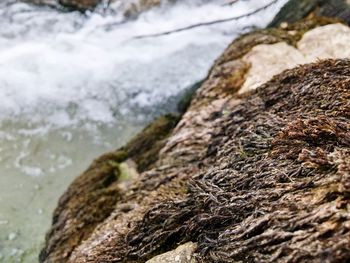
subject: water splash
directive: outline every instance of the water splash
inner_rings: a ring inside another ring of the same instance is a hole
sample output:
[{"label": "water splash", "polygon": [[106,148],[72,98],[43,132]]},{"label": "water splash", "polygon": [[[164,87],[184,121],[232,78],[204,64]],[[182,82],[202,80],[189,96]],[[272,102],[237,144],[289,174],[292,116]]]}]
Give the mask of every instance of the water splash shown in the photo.
[{"label": "water splash", "polygon": [[115,5],[114,10],[100,9],[100,12],[82,14],[78,12],[63,13],[53,9],[25,4],[4,2],[0,3],[0,90],[0,207],[0,262],[37,262],[37,254],[50,221],[51,214],[59,196],[75,176],[84,170],[93,158],[104,152],[114,149],[123,144],[148,122],[158,115],[175,110],[177,97],[183,90],[204,77],[215,59],[236,35],[251,26],[264,27],[285,1],[281,1],[271,8],[256,15],[241,20],[204,27],[166,36],[135,40],[135,36],[167,31],[188,25],[247,13],[270,2],[265,1],[243,1],[233,6],[222,6],[223,1],[186,1],[173,6],[165,5],[140,15],[137,19],[126,21]]}]

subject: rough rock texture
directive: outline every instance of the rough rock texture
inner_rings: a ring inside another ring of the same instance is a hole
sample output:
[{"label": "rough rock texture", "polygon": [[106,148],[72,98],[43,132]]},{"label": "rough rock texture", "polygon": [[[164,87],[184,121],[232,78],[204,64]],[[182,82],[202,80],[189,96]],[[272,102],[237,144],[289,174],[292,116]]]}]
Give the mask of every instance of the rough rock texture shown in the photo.
[{"label": "rough rock texture", "polygon": [[[293,49],[302,43],[302,39],[313,34],[310,29],[337,21],[332,19],[314,18],[282,28],[258,31],[241,37],[232,43],[216,62],[205,81],[195,95],[190,106],[173,131],[176,120],[168,119],[161,124],[165,132],[155,123],[124,148],[99,160],[86,172],[75,181],[61,199],[54,216],[53,227],[48,235],[46,245],[41,255],[41,262],[145,262],[153,257],[174,249],[180,244],[191,241],[197,244],[197,260],[208,262],[310,262],[345,262],[350,259],[349,171],[350,137],[350,62],[346,60],[331,60],[303,66],[283,72],[256,89],[240,95],[236,92],[249,80],[249,73],[253,65],[243,58],[258,45],[274,45],[281,42]],[[120,181],[120,163],[124,163],[132,158],[138,166],[139,176],[125,183]],[[94,213],[105,211],[99,217]],[[108,167],[101,172],[99,166]]]},{"label": "rough rock texture", "polygon": [[275,75],[283,71],[283,70],[292,68],[300,64],[304,64],[305,59],[303,55],[295,48],[291,46],[284,42],[280,42],[275,44],[263,44],[255,46],[248,54],[243,57],[243,60],[251,66],[246,76],[246,80],[239,92],[243,93],[250,90],[255,89],[262,84],[269,80]]},{"label": "rough rock texture", "polygon": [[[318,58],[349,58],[349,28],[338,23],[338,19],[311,17],[294,24],[289,23],[277,28],[261,30],[242,36],[233,42],[216,62],[179,122],[175,116],[167,116],[159,119],[123,148],[97,159],[89,169],[75,180],[61,199],[54,214],[53,224],[40,257],[41,262],[70,262],[74,263],[97,262],[140,262],[176,259],[185,253],[192,260],[194,256],[198,262],[348,262],[350,258],[350,61],[345,59],[319,61],[294,68],[298,64],[308,63]],[[329,40],[334,33],[338,36]]]},{"label": "rough rock texture", "polygon": [[311,14],[320,16],[337,17],[346,22],[350,25],[350,4],[349,0],[291,0],[287,2],[287,3],[276,16],[269,26],[271,27],[275,27],[280,25],[284,22],[293,23]]},{"label": "rough rock texture", "polygon": [[179,247],[172,251],[167,252],[161,255],[155,257],[150,260],[149,260],[145,263],[197,263],[197,261],[194,256],[195,250],[197,249],[197,245],[193,242],[189,242],[184,244],[179,246]]},{"label": "rough rock texture", "polygon": [[168,115],[160,118],[147,127],[124,147],[115,152],[110,153],[100,157],[81,175],[77,177],[65,193],[60,199],[53,216],[52,226],[46,238],[47,240],[45,248],[41,251],[40,260],[48,262],[65,262],[70,255],[73,249],[84,240],[88,238],[98,224],[111,214],[115,207],[116,202],[121,199],[121,195],[128,187],[131,180],[136,179],[137,175],[133,163],[136,163],[138,171],[149,169],[158,158],[159,150],[165,145],[165,140],[178,121],[178,116]]},{"label": "rough rock texture", "polygon": [[242,93],[256,88],[270,79],[275,75],[283,71],[283,70],[292,68],[298,65],[313,62],[319,59],[334,58],[350,58],[350,28],[341,24],[332,24],[316,28],[305,33],[300,41],[296,44],[296,48],[283,42],[281,42],[274,44],[263,44],[255,46],[250,52],[243,57],[243,61],[251,66],[246,76],[246,80],[239,92]]},{"label": "rough rock texture", "polygon": [[153,253],[157,244],[165,244],[190,240],[198,242],[200,258],[206,262],[347,262],[350,258],[350,219],[348,186],[349,182],[350,124],[350,62],[346,60],[329,61],[308,65],[284,72],[243,99],[225,115],[217,114],[217,129],[207,149],[207,153],[203,161],[204,167],[189,180],[186,197],[159,204],[151,208],[127,236],[129,254],[141,259]]}]

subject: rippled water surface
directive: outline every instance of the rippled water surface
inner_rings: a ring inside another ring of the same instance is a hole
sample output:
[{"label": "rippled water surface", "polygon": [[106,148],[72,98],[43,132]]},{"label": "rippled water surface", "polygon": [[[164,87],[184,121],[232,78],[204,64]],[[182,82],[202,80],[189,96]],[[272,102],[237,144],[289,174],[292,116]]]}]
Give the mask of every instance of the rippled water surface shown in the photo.
[{"label": "rippled water surface", "polygon": [[93,159],[101,153],[115,149],[126,142],[147,123],[160,114],[174,110],[177,98],[182,91],[204,77],[214,60],[237,34],[252,26],[264,27],[285,1],[281,1],[276,5],[256,15],[236,21],[198,28],[165,36],[139,39],[138,36],[162,32],[193,24],[244,14],[264,5],[270,1],[243,1],[232,6],[224,5],[225,1],[188,1],[172,6],[165,5],[126,22],[117,10],[103,10],[93,13],[82,14],[77,12],[64,13],[45,7],[38,7],[14,1],[1,1],[0,6],[0,208],[0,262],[37,262],[37,255],[43,243],[45,232],[49,227],[51,214],[59,197],[72,179],[83,171]]}]

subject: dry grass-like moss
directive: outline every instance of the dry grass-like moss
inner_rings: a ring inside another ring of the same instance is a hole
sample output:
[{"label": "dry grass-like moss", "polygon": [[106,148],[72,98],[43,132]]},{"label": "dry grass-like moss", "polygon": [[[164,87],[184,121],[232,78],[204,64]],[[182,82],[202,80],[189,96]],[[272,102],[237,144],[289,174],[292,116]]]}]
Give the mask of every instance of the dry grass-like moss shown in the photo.
[{"label": "dry grass-like moss", "polygon": [[172,115],[165,115],[156,120],[135,137],[124,147],[116,151],[104,155],[95,160],[91,166],[81,175],[76,178],[60,199],[57,207],[54,212],[51,228],[46,237],[46,246],[41,252],[40,257],[40,261],[50,260],[47,262],[66,262],[72,252],[81,242],[89,237],[99,223],[105,219],[114,211],[116,203],[122,199],[121,193],[126,190],[120,185],[120,181],[126,178],[121,178],[121,171],[118,165],[128,159],[132,159],[137,165],[137,169],[141,171],[148,169],[157,161],[160,149],[164,146],[165,140],[169,135],[178,122],[179,117]]},{"label": "dry grass-like moss", "polygon": [[[54,223],[41,258],[46,262],[141,262],[175,247],[180,243],[191,241],[198,243],[199,260],[207,262],[316,262],[320,257],[326,262],[341,262],[350,258],[347,243],[349,239],[349,174],[350,62],[346,60],[330,60],[300,67],[280,74],[258,89],[238,96],[236,92],[245,80],[245,76],[249,66],[240,59],[256,45],[285,41],[290,44],[295,44],[305,32],[314,27],[338,21],[333,19],[315,17],[283,28],[262,30],[244,36],[233,42],[216,63],[175,130],[178,118],[169,116],[162,118],[149,126],[125,147],[116,152],[98,159],[86,173],[76,179],[62,198],[54,216]],[[129,158],[133,159],[142,173],[139,180],[133,181],[129,189],[119,190],[119,164]]]},{"label": "dry grass-like moss", "polygon": [[350,142],[350,60],[329,60],[288,70],[277,76],[244,99],[227,117],[223,116],[203,164],[205,168],[188,182],[188,193],[184,199],[161,203],[151,208],[128,236],[128,247],[118,249],[126,249],[126,261],[142,261],[158,253],[160,249],[168,248],[190,240],[198,243],[199,260],[207,262],[345,262],[350,259],[349,169]]}]

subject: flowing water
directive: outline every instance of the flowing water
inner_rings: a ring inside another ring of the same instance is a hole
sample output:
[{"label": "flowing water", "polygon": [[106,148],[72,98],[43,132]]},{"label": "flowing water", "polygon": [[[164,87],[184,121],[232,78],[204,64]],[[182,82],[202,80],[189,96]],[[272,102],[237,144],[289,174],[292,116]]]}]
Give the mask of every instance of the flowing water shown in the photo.
[{"label": "flowing water", "polygon": [[146,124],[157,116],[174,110],[179,93],[204,77],[214,60],[237,34],[253,26],[264,27],[286,1],[281,0],[275,5],[255,15],[236,21],[202,27],[164,36],[138,39],[137,36],[157,33],[183,27],[189,25],[243,14],[265,5],[271,1],[243,1],[231,6],[224,5],[225,1],[182,1],[174,6],[166,5],[143,14],[136,19],[125,22],[117,10],[105,10],[101,8],[99,12],[82,14],[77,12],[64,13],[47,7],[39,7],[8,0],[2,0],[0,4],[0,205],[0,262],[37,262],[37,256],[44,239],[45,231],[49,228],[51,215],[59,197],[71,181],[86,168],[93,158],[104,152],[115,149],[125,143]]}]

